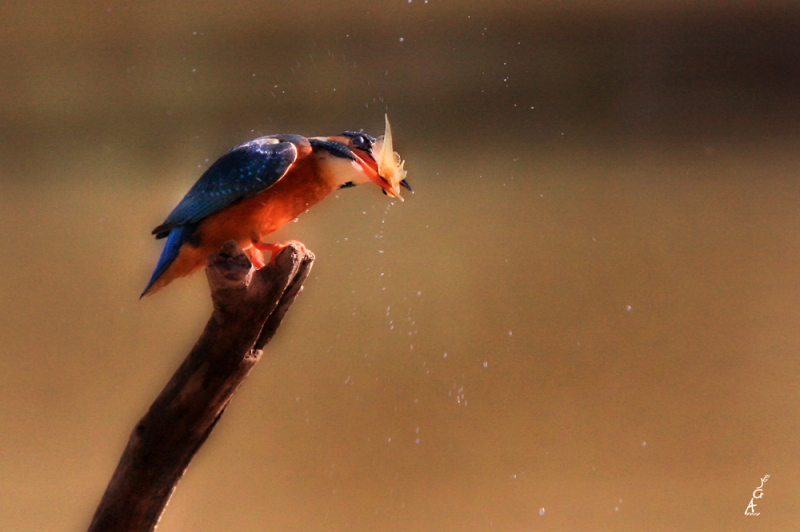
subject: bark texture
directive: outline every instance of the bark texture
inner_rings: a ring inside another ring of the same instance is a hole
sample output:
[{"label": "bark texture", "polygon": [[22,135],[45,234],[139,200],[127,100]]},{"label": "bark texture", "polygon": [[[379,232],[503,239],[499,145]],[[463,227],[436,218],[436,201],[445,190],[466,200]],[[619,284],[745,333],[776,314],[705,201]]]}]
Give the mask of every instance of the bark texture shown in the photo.
[{"label": "bark texture", "polygon": [[234,241],[225,243],[220,253],[209,258],[207,270],[214,310],[199,340],[145,415],[136,426],[91,523],[88,531],[153,531],[171,495],[194,455],[208,437],[236,391],[261,357],[264,347],[274,335],[288,309],[294,301],[310,271],[315,256],[301,244],[295,242],[282,251],[274,262],[259,270],[254,270],[246,256]]}]

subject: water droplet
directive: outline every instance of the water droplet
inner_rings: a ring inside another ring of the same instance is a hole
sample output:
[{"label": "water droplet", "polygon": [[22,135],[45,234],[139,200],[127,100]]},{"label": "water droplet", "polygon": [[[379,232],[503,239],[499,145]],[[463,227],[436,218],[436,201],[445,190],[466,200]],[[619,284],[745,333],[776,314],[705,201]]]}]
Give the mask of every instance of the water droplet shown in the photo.
[{"label": "water droplet", "polygon": [[539,514],[540,516],[544,516],[545,514],[545,507],[544,509],[543,507],[539,509]]}]

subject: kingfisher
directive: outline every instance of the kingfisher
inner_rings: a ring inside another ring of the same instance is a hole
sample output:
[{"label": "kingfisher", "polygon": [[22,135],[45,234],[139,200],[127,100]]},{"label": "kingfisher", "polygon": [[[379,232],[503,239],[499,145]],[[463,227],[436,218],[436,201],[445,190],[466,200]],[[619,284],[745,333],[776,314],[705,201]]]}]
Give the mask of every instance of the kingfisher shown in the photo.
[{"label": "kingfisher", "polygon": [[340,135],[308,138],[294,134],[279,134],[260,137],[241,144],[222,156],[207,169],[163,222],[151,232],[159,239],[166,238],[166,243],[152,276],[140,297],[153,294],[177,278],[187,276],[206,265],[207,257],[219,250],[225,241],[235,240],[258,270],[266,265],[262,251],[270,251],[273,262],[278,252],[288,243],[268,243],[263,240],[336,190],[371,182],[379,186],[384,194],[402,201],[401,186],[413,192],[405,177],[404,162],[393,149],[390,124],[387,115],[384,135],[376,138],[363,132],[346,131]]}]

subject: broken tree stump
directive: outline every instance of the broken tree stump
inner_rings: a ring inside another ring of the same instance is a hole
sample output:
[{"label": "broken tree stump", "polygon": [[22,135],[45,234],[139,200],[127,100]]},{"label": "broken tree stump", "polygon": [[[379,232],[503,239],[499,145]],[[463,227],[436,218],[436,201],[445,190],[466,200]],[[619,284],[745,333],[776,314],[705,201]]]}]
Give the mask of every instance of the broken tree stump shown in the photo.
[{"label": "broken tree stump", "polygon": [[254,270],[245,254],[234,241],[228,241],[219,254],[209,257],[207,272],[214,309],[205,329],[192,350],[134,430],[90,525],[89,532],[141,532],[154,530],[171,495],[193,457],[208,437],[236,391],[260,358],[264,347],[274,335],[288,309],[302,288],[314,260],[314,255],[296,242],[279,253],[276,260],[260,270]]}]

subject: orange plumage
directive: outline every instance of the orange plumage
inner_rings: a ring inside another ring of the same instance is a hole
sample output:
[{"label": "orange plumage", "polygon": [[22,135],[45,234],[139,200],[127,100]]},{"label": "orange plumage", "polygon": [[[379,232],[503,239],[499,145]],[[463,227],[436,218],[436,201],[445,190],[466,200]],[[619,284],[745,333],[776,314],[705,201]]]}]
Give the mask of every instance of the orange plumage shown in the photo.
[{"label": "orange plumage", "polygon": [[[381,176],[373,152],[377,140],[363,133],[346,132],[341,135],[327,138],[307,138],[296,135],[277,135],[259,138],[239,146],[219,159],[201,177],[162,225],[153,231],[160,238],[167,237],[167,242],[158,264],[142,296],[154,293],[179,277],[187,276],[205,266],[207,257],[218,251],[225,241],[234,240],[242,247],[256,267],[264,267],[262,250],[276,251],[281,245],[265,244],[263,240],[337,189],[368,182],[376,183],[387,193],[398,197],[397,184]],[[400,184],[410,189],[403,177]]]}]

